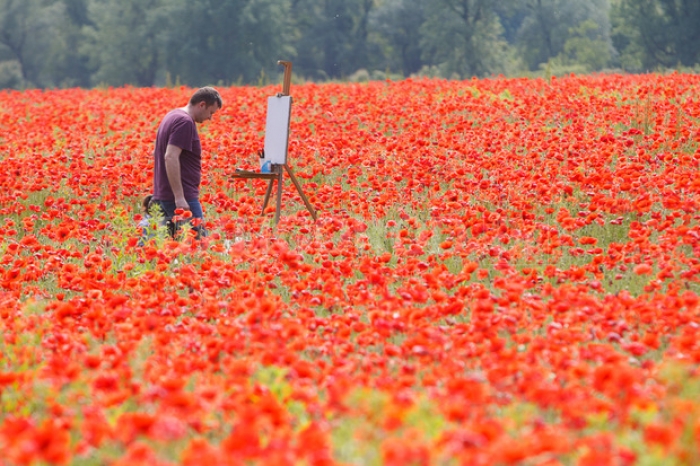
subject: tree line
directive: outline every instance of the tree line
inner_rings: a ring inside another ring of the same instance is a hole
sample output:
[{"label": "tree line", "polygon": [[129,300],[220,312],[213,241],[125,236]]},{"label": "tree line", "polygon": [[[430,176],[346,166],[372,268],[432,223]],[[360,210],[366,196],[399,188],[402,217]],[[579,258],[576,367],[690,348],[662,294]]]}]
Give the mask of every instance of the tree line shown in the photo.
[{"label": "tree line", "polygon": [[265,83],[277,78],[281,70],[275,62],[280,59],[293,61],[295,76],[314,81],[379,79],[423,75],[462,79],[495,75],[524,76],[546,73],[586,73],[613,69],[632,73],[674,68],[700,70],[700,0],[194,0],[0,0],[0,88],[92,87],[97,86],[227,85]]}]

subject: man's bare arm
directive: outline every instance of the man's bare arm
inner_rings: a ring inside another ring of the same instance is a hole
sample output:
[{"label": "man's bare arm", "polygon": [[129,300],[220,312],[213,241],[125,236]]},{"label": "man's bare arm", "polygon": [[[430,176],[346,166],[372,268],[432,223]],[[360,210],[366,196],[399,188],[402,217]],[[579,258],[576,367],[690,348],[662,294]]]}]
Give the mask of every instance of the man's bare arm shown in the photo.
[{"label": "man's bare arm", "polygon": [[179,157],[182,152],[182,149],[174,145],[168,144],[166,150],[164,158],[167,177],[171,188],[175,197],[176,208],[181,208],[185,210],[189,210],[189,206],[184,196],[181,177],[181,170]]}]

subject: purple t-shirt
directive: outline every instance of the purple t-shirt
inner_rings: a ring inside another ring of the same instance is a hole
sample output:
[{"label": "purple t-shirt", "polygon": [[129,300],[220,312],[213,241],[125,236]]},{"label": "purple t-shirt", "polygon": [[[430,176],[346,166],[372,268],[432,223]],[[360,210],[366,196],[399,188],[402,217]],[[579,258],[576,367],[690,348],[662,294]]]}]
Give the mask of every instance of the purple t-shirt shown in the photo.
[{"label": "purple t-shirt", "polygon": [[160,124],[157,133],[154,155],[154,187],[153,200],[174,201],[175,198],[167,177],[164,158],[167,146],[171,144],[182,149],[179,159],[180,163],[181,178],[184,196],[186,200],[196,200],[199,196],[199,187],[201,179],[201,146],[195,122],[184,109],[175,109],[166,114]]}]

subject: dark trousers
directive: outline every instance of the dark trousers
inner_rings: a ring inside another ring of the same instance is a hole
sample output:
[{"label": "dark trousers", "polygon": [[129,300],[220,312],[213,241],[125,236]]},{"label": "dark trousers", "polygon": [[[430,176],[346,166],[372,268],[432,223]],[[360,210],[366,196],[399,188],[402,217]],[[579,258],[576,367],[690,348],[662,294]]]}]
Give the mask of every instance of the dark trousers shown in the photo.
[{"label": "dark trousers", "polygon": [[196,231],[196,238],[206,237],[208,234],[202,224],[203,220],[203,211],[200,203],[198,199],[191,200],[187,200],[192,216],[190,219],[174,222],[173,219],[175,215],[176,205],[174,201],[163,201],[155,199],[151,201],[151,205],[157,205],[163,214],[163,218],[168,230],[170,236],[174,238],[176,234],[183,225],[187,223],[191,223],[191,219],[198,219],[200,220],[197,225],[192,226],[192,229]]}]

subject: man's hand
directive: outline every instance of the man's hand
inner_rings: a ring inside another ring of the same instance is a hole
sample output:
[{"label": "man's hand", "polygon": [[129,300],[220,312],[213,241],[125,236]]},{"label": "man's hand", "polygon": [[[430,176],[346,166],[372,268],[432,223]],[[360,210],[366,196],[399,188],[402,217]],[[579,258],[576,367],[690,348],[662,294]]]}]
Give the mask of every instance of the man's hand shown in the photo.
[{"label": "man's hand", "polygon": [[176,208],[179,208],[184,210],[185,211],[189,211],[190,209],[189,205],[185,199],[183,198],[176,198],[175,202],[176,204]]}]

